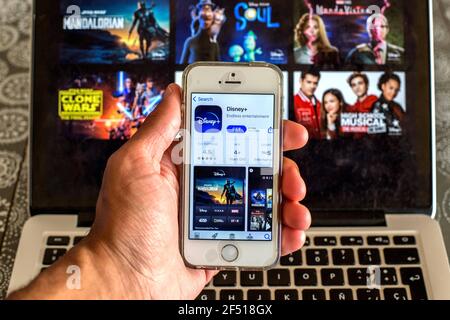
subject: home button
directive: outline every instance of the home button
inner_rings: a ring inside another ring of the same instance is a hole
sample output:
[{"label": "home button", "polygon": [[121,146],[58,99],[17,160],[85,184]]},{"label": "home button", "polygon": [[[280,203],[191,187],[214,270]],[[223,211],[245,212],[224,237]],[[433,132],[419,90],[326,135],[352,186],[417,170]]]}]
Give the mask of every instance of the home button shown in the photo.
[{"label": "home button", "polygon": [[238,257],[239,253],[237,248],[233,245],[227,245],[223,247],[222,250],[221,254],[223,259],[228,262],[232,262],[235,261]]}]

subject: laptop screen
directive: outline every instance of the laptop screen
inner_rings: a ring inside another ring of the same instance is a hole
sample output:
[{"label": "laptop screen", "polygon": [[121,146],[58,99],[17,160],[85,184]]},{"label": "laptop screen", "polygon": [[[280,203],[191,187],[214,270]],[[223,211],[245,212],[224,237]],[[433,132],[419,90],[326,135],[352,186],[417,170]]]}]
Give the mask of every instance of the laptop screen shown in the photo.
[{"label": "laptop screen", "polygon": [[[285,77],[285,118],[303,124],[309,132],[310,142],[304,149],[286,153],[287,157],[296,161],[309,190],[305,203],[313,211],[327,210],[340,211],[431,212],[432,201],[431,122],[432,107],[428,2],[421,0],[258,0],[251,1],[209,0],[115,0],[61,0],[35,2],[35,36],[34,43],[31,202],[32,212],[93,210],[108,157],[137,131],[146,117],[151,117],[169,83],[180,79],[182,72],[187,65],[196,61],[220,61],[237,62],[264,61],[279,65]],[[136,163],[137,173],[141,164]]]}]

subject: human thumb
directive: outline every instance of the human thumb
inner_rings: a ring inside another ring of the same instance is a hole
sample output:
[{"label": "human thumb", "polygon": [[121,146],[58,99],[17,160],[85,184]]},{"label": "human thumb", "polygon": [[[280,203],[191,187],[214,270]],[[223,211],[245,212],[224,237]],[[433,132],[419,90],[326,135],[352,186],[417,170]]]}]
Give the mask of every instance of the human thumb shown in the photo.
[{"label": "human thumb", "polygon": [[152,158],[159,163],[165,151],[170,147],[179,131],[181,123],[181,88],[175,84],[170,84],[165,91],[163,100],[157,107],[155,111],[150,114],[136,134],[131,140],[132,143],[137,144],[142,144]]}]

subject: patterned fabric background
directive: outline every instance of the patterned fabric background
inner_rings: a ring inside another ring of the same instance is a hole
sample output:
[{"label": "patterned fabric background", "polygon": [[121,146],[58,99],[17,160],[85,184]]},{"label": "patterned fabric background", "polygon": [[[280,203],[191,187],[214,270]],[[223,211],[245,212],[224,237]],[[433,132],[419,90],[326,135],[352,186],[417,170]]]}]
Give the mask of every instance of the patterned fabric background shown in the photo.
[{"label": "patterned fabric background", "polygon": [[[0,298],[4,297],[7,289],[21,230],[28,217],[27,190],[27,172],[28,162],[26,154],[28,130],[29,70],[31,58],[30,41],[32,20],[31,9],[32,0],[0,0]],[[450,110],[449,106],[450,96],[450,43],[447,38],[450,31],[450,0],[434,0],[436,77],[437,105],[437,157],[438,179],[438,211],[437,220],[441,223],[449,254],[450,252]]]}]

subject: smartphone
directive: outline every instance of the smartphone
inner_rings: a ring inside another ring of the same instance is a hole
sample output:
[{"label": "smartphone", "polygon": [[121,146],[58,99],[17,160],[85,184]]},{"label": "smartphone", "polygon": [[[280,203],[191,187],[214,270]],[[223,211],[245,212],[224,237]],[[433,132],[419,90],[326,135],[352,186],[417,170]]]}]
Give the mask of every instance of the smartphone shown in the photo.
[{"label": "smartphone", "polygon": [[283,75],[278,67],[265,63],[197,63],[189,66],[183,73],[183,89],[184,121],[181,207],[181,251],[186,263],[191,267],[213,269],[245,268],[252,269],[266,269],[277,263],[280,251],[280,204],[281,200],[280,185],[282,158],[282,93]]}]

